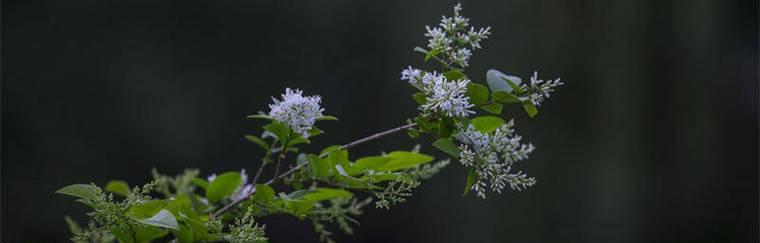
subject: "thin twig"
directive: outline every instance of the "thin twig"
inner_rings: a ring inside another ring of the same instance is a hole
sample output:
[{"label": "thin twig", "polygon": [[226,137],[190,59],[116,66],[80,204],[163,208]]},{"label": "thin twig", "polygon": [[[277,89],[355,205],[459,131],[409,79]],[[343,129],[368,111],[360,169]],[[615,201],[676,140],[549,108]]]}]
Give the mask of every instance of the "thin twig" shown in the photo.
[{"label": "thin twig", "polygon": [[272,176],[273,179],[278,177],[279,175],[281,164],[282,159],[283,159],[286,157],[287,151],[289,145],[289,141],[288,141],[286,142],[285,142],[278,156],[275,167],[275,171],[273,177]]},{"label": "thin twig", "polygon": [[[401,131],[414,127],[417,123],[412,123],[402,126],[398,127],[378,133],[354,141],[340,146],[338,150],[345,150],[364,143]],[[230,210],[249,198],[255,193],[255,186],[250,192],[243,197],[228,204],[212,214],[211,217],[216,217]],[[278,180],[286,177],[304,167],[307,163],[302,163],[304,164],[299,164],[285,172],[281,174],[274,177],[265,183],[263,185],[270,185]],[[319,154],[322,159],[328,155],[327,153],[323,154]]]},{"label": "thin twig", "polygon": [[256,184],[257,181],[258,183],[258,180],[267,164],[267,162],[263,161],[263,162],[259,168],[252,181],[251,184]]}]

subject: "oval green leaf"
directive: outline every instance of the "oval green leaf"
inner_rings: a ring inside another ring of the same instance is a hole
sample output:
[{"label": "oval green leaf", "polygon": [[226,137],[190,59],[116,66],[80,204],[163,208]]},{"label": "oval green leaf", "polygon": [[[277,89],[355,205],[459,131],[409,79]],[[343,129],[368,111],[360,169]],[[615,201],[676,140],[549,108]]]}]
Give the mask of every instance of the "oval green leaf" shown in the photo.
[{"label": "oval green leaf", "polygon": [[392,159],[384,164],[376,167],[375,170],[380,171],[393,171],[410,168],[416,167],[416,166],[430,162],[434,159],[432,156],[425,155],[423,154],[405,151],[395,151],[385,156]]},{"label": "oval green leaf", "polygon": [[252,135],[246,135],[245,137],[247,140],[256,144],[262,148],[266,151],[270,150],[269,149],[269,145],[267,142],[260,138],[256,136]]},{"label": "oval green leaf", "polygon": [[463,196],[467,195],[468,193],[471,189],[475,182],[477,178],[477,175],[474,169],[470,169],[467,176],[466,180],[466,184],[464,190]]},{"label": "oval green leaf", "polygon": [[97,186],[89,184],[73,184],[60,189],[55,192],[57,193],[80,198],[88,201],[92,201],[97,199],[100,190]]},{"label": "oval green leaf", "polygon": [[122,196],[126,197],[130,192],[130,189],[128,185],[125,181],[119,180],[112,180],[107,183],[105,187],[105,190],[112,193]]},{"label": "oval green leaf", "polygon": [[492,132],[505,123],[506,122],[502,119],[498,117],[494,116],[481,116],[475,118],[470,121],[474,128],[482,133],[488,133]]},{"label": "oval green leaf", "polygon": [[212,203],[217,202],[230,195],[234,193],[241,184],[242,183],[241,176],[239,172],[227,172],[217,176],[212,182],[209,183],[206,192],[206,196],[208,200]]},{"label": "oval green leaf", "polygon": [[433,146],[437,148],[447,154],[455,158],[459,157],[460,150],[459,148],[451,139],[447,138],[440,138],[433,143]]},{"label": "oval green leaf", "polygon": [[523,108],[525,111],[531,118],[537,115],[538,111],[537,107],[531,102],[529,101],[527,101],[523,103]]},{"label": "oval green leaf", "polygon": [[492,114],[497,114],[495,115],[501,114],[503,107],[503,105],[498,103],[492,103],[494,104],[489,104],[481,106],[480,108],[483,110]]},{"label": "oval green leaf", "polygon": [[478,105],[484,104],[489,101],[488,100],[489,96],[488,88],[486,86],[479,84],[471,82],[467,84],[467,90],[465,94],[469,99],[471,104]]},{"label": "oval green leaf", "polygon": [[176,219],[172,213],[169,210],[163,209],[151,217],[144,219],[135,219],[138,221],[145,224],[157,227],[171,229],[175,230],[179,230],[179,225]]}]

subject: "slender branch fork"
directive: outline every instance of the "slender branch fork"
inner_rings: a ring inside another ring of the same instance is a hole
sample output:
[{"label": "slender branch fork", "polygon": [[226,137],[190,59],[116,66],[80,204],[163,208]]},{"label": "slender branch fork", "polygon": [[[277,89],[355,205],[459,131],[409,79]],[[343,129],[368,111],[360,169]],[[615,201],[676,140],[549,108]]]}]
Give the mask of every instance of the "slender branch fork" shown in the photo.
[{"label": "slender branch fork", "polygon": [[[412,123],[381,132],[362,138],[340,146],[338,150],[345,150],[370,141],[414,127],[417,123]],[[238,205],[252,196],[255,192],[255,186],[250,192],[243,197],[228,204],[212,214],[211,217],[216,217],[232,209]],[[276,175],[271,179],[263,184],[266,185],[270,185],[281,179],[286,177],[304,167],[308,163],[302,163],[304,164],[299,164],[285,172],[281,173],[283,174]],[[329,154],[325,153],[320,155],[321,159],[325,157]]]}]

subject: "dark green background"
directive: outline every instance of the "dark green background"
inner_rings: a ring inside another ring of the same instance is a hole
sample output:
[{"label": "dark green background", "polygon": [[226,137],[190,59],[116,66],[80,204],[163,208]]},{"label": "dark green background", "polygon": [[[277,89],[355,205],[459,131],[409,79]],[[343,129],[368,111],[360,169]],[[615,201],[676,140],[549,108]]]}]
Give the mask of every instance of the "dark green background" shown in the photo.
[{"label": "dark green background", "polygon": [[[260,122],[244,119],[245,115],[262,109],[286,87],[302,88],[309,94],[322,94],[327,113],[341,117],[341,122],[321,125],[327,134],[316,139],[320,145],[337,144],[398,125],[416,113],[410,87],[398,77],[406,65],[423,66],[420,54],[412,52],[412,46],[425,45],[424,26],[436,24],[442,14],[450,14],[451,1],[305,1],[211,0],[144,1],[86,0],[59,1],[5,0],[2,7],[2,242],[63,242],[68,236],[64,214],[83,220],[84,206],[53,192],[66,184],[93,182],[103,185],[110,178],[122,178],[133,184],[147,182],[151,167],[173,174],[186,167],[199,168],[206,173],[256,167],[260,151],[241,136],[259,131]],[[538,185],[524,192],[508,192],[483,200],[460,196],[466,171],[455,163],[438,176],[422,185],[411,200],[388,211],[368,209],[355,236],[339,238],[344,242],[758,242],[758,1],[683,0],[679,1],[537,0],[465,1],[464,12],[477,25],[491,24],[493,35],[473,57],[470,77],[482,83],[487,69],[496,68],[525,77],[537,69],[543,77],[561,76],[567,84],[543,106],[537,118],[529,119],[515,106],[506,112],[516,120],[518,132],[539,148],[522,169],[539,179]],[[287,217],[266,218],[272,242],[316,242],[310,224]],[[383,150],[410,148],[415,142],[400,134],[352,150],[353,155],[371,155]]]}]

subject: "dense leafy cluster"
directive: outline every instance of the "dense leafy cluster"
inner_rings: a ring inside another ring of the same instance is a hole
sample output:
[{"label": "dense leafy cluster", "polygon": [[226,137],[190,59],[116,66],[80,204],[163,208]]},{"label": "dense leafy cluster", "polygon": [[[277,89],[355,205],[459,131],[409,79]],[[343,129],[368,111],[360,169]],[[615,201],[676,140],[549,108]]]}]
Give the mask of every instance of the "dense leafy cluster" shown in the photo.
[{"label": "dense leafy cluster", "polygon": [[268,242],[264,225],[259,223],[259,219],[273,215],[290,215],[297,219],[310,221],[321,242],[333,242],[335,229],[350,235],[365,207],[373,202],[376,208],[387,209],[408,199],[422,181],[435,175],[451,162],[447,159],[438,160],[421,152],[419,146],[406,150],[399,150],[368,156],[350,156],[349,151],[354,146],[397,132],[405,131],[413,138],[429,136],[435,139],[434,146],[457,160],[469,170],[464,192],[474,191],[478,197],[485,198],[487,190],[499,193],[508,185],[512,189],[521,190],[535,184],[535,179],[513,169],[518,161],[526,160],[535,147],[522,142],[520,136],[514,133],[513,123],[500,117],[506,104],[519,104],[531,118],[537,114],[537,107],[562,83],[559,79],[546,81],[539,80],[536,74],[524,85],[519,78],[491,69],[486,74],[487,86],[473,81],[464,73],[473,49],[481,49],[481,41],[490,36],[490,27],[477,30],[469,25],[469,19],[460,16],[461,6],[456,5],[453,17],[443,17],[439,27],[427,27],[428,49],[417,47],[416,51],[424,53],[424,61],[434,60],[441,64],[441,70],[424,70],[410,67],[402,71],[401,77],[419,91],[412,96],[419,106],[420,114],[402,126],[345,144],[328,146],[318,152],[302,152],[303,145],[308,144],[325,132],[316,126],[319,121],[336,121],[337,117],[325,115],[320,96],[304,96],[303,91],[289,88],[269,106],[270,111],[247,117],[264,123],[259,135],[245,135],[246,139],[258,146],[263,154],[255,174],[249,175],[245,169],[202,176],[199,171],[189,169],[176,176],[163,175],[153,170],[153,181],[143,186],[131,188],[125,181],[111,181],[103,188],[90,184],[75,184],[60,189],[58,193],[72,196],[92,209],[87,227],[83,227],[67,217],[75,242],[117,242],[129,243],[162,241],[183,242]]}]

